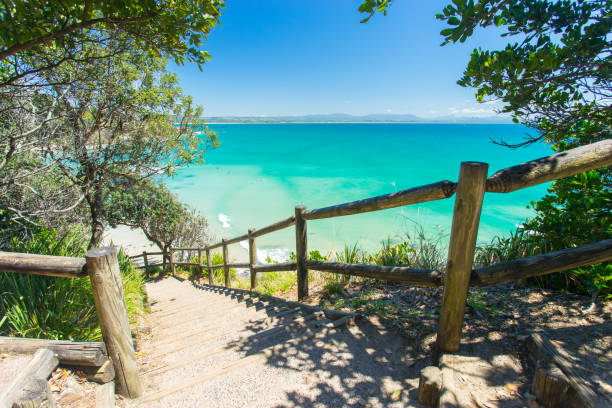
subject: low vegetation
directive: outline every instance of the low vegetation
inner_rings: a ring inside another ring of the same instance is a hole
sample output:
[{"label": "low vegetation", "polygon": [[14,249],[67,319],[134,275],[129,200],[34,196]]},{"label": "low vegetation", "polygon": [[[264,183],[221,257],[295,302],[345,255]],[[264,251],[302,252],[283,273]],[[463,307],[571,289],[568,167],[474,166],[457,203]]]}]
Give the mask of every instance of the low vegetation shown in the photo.
[{"label": "low vegetation", "polygon": [[[92,341],[101,339],[101,333],[98,323],[89,278],[71,279],[17,274],[0,272],[0,334],[22,337]],[[44,227],[29,230],[27,236],[5,240],[1,250],[49,255],[81,257],[85,254],[89,238],[80,229],[70,229],[63,233]],[[124,252],[120,251],[118,256],[129,319],[131,324],[137,324],[144,311],[144,279],[141,272],[135,268]]]}]

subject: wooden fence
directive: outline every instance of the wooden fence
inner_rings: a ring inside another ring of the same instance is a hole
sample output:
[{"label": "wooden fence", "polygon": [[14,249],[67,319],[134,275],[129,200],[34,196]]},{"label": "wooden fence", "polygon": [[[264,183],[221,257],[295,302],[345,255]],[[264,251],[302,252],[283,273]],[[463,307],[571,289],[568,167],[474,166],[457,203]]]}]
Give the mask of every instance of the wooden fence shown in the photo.
[{"label": "wooden fence", "polygon": [[[89,251],[84,258],[77,258],[4,252],[0,252],[0,271],[7,272],[48,276],[62,278],[82,278],[86,276],[90,278],[95,306],[105,345],[113,365],[118,391],[126,397],[135,398],[142,395],[143,390],[138,371],[128,318],[118,261],[116,248],[98,248]],[[63,359],[70,362],[72,357],[64,355]],[[39,342],[48,348],[49,341]],[[25,347],[23,341],[14,346]],[[94,366],[97,362],[89,362]],[[36,342],[32,339],[29,343]],[[53,345],[59,347],[58,343]]]},{"label": "wooden fence", "polygon": [[[328,207],[310,210],[302,206],[296,206],[294,215],[271,225],[258,229],[249,229],[246,234],[201,248],[171,248],[168,254],[157,253],[168,257],[173,274],[177,265],[192,266],[208,270],[209,284],[213,283],[213,269],[224,268],[225,286],[230,286],[230,268],[249,268],[252,290],[257,284],[257,273],[276,271],[297,271],[297,285],[298,301],[308,296],[308,269],[427,286],[444,286],[442,305],[439,319],[437,343],[438,351],[458,351],[469,285],[483,286],[522,279],[612,260],[612,239],[577,247],[497,264],[473,270],[473,260],[484,193],[506,193],[566,177],[590,170],[612,165],[612,139],[584,146],[500,170],[487,178],[488,164],[477,162],[462,162],[457,182],[443,181],[393,193]],[[369,212],[449,198],[454,195],[455,200],[445,276],[437,270],[421,269],[404,266],[386,266],[313,261],[307,259],[307,221]],[[295,225],[296,239],[296,262],[256,265],[256,238]],[[249,263],[229,263],[228,245],[248,240]],[[198,263],[174,261],[176,251],[198,251]],[[223,264],[211,265],[211,250],[222,248]],[[147,270],[147,253],[143,253],[144,261]],[[203,263],[203,251],[206,256],[206,267]]]}]

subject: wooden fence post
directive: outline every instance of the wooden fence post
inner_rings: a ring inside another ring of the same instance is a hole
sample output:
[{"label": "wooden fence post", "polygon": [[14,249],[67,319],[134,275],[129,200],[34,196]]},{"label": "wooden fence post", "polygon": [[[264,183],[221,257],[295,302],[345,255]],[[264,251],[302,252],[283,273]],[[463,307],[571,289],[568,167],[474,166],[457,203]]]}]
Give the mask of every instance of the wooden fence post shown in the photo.
[{"label": "wooden fence post", "polygon": [[176,268],[176,266],[174,262],[174,250],[171,248],[169,248],[169,260],[171,272],[172,277],[173,276],[175,276]]},{"label": "wooden fence post", "polygon": [[442,352],[455,352],[459,350],[459,346],[472,267],[480,217],[487,176],[488,164],[477,162],[462,162],[457,187],[453,216],[444,286],[442,305],[439,319],[437,339],[437,351]]},{"label": "wooden fence post", "polygon": [[128,318],[117,255],[117,249],[113,247],[91,249],[86,255],[87,270],[90,277],[96,310],[103,337],[113,364],[119,393],[129,398],[136,398],[143,394],[143,390],[138,371]]},{"label": "wooden fence post", "polygon": [[228,247],[226,243],[226,239],[224,238],[222,239],[223,247],[223,259],[224,271],[225,283],[225,287],[231,287],[230,276],[230,269],[228,265],[229,263]]},{"label": "wooden fence post", "polygon": [[257,261],[256,246],[255,239],[254,235],[255,229],[248,229],[248,238],[249,258],[250,280],[251,281],[250,286],[251,290],[255,289],[257,285],[257,273],[254,269],[254,265],[256,265]]},{"label": "wooden fence post", "polygon": [[211,267],[212,266],[211,253],[209,248],[207,246],[206,250],[207,266],[209,282],[210,285],[213,285],[214,283],[213,275],[213,271]]},{"label": "wooden fence post", "polygon": [[307,228],[306,221],[302,215],[307,208],[303,206],[295,206],[295,220],[296,242],[296,252],[297,286],[298,301],[305,299],[308,295],[308,271],[305,264],[307,257]]},{"label": "wooden fence post", "polygon": [[203,271],[202,252],[202,248],[198,248],[198,264],[199,272],[198,279],[199,281],[202,277],[203,275]]},{"label": "wooden fence post", "polygon": [[145,276],[148,280],[149,276],[148,261],[147,253],[148,252],[144,251],[143,252],[144,268],[145,272]]}]

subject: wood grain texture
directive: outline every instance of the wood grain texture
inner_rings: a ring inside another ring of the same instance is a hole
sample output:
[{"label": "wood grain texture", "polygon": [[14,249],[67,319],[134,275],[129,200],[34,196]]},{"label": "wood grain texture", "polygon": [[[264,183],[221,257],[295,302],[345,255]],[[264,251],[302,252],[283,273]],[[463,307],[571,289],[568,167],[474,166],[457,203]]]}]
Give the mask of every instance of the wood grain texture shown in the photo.
[{"label": "wood grain texture", "polygon": [[138,371],[125,302],[124,294],[117,257],[117,249],[113,247],[91,249],[86,255],[87,262],[97,314],[105,344],[114,366],[118,391],[123,395],[129,398],[136,398],[142,394],[143,390]]},{"label": "wood grain texture", "polygon": [[337,262],[330,262],[314,261],[306,260],[306,266],[310,269],[326,272],[331,272],[345,275],[365,277],[387,281],[399,282],[417,284],[422,286],[435,287],[443,285],[443,277],[440,272],[433,270],[399,266],[387,266],[363,264],[349,264]]},{"label": "wood grain texture", "polygon": [[612,405],[612,398],[606,398],[597,394],[590,386],[590,381],[582,377],[574,363],[570,361],[560,353],[547,337],[539,333],[532,333],[529,339],[533,348],[536,349],[540,356],[545,356],[557,365],[567,378],[581,406],[588,408],[597,408]]},{"label": "wood grain texture", "polygon": [[213,273],[212,264],[211,253],[210,249],[207,248],[206,251],[207,267],[209,284],[212,285],[213,283]]},{"label": "wood grain texture", "polygon": [[169,251],[169,259],[171,274],[173,276],[175,276],[176,272],[176,268],[174,255],[174,251],[175,250],[171,249]]},{"label": "wood grain texture", "polygon": [[379,196],[369,198],[328,207],[305,211],[303,215],[304,219],[309,220],[343,216],[386,209],[407,205],[449,198],[455,193],[456,184],[449,181],[442,181],[440,182]]},{"label": "wood grain texture", "polygon": [[96,391],[96,408],[115,408],[115,385],[112,381],[107,383],[101,387]]},{"label": "wood grain texture", "polygon": [[583,146],[521,164],[500,170],[487,179],[486,192],[507,193],[531,186],[567,177],[590,170],[612,165],[612,139],[607,139],[599,142]]},{"label": "wood grain texture", "polygon": [[442,381],[440,368],[433,366],[429,366],[422,369],[420,373],[418,399],[421,404],[428,407],[433,407],[437,405],[440,393],[441,383]]},{"label": "wood grain texture", "polygon": [[292,271],[296,270],[297,266],[297,262],[286,262],[282,263],[274,263],[258,265],[254,265],[253,268],[256,272],[264,272],[287,271]]},{"label": "wood grain texture", "polygon": [[444,286],[443,297],[438,326],[437,343],[438,351],[458,352],[464,316],[465,307],[474,257],[474,253],[485,188],[488,167],[487,163],[471,162],[463,162],[461,165],[456,194],[453,216],[447,262],[446,275]]},{"label": "wood grain texture", "polygon": [[104,384],[114,380],[115,378],[115,374],[114,367],[111,361],[107,359],[101,366],[76,366],[63,364],[60,359],[60,364],[65,367],[72,369],[76,372],[81,372],[90,381],[96,382],[102,384]]},{"label": "wood grain texture", "polygon": [[17,374],[11,383],[4,389],[0,395],[0,408],[12,408],[13,403],[18,399],[22,391],[27,384],[29,380],[35,379],[46,380],[59,364],[59,361],[52,350],[44,349],[39,349],[32,358],[25,368]]},{"label": "wood grain texture", "polygon": [[567,405],[568,397],[568,393],[570,386],[568,379],[555,364],[547,360],[539,360],[537,362],[532,384],[532,392],[536,397],[539,403],[543,404],[546,408],[555,408],[570,407]]},{"label": "wood grain texture", "polygon": [[228,262],[229,264],[229,258],[228,247],[226,243],[225,239],[222,240],[223,246],[223,260],[224,264],[223,267],[224,269],[225,287],[231,287],[230,266],[229,268]]},{"label": "wood grain texture", "polygon": [[253,232],[253,237],[257,237],[289,227],[295,224],[295,218],[296,217],[292,216],[288,218],[275,223],[265,227],[258,229]]},{"label": "wood grain texture", "polygon": [[249,259],[250,281],[250,286],[251,290],[255,289],[257,285],[257,273],[254,269],[254,267],[257,263],[257,254],[255,237],[254,235],[255,229],[248,229],[248,245]]},{"label": "wood grain texture", "polygon": [[228,239],[225,241],[227,245],[238,243],[244,241],[246,241],[248,238],[248,234],[245,234],[243,235],[229,239]]},{"label": "wood grain texture", "polygon": [[251,263],[245,262],[241,263],[237,262],[233,262],[235,263],[231,263],[227,264],[227,267],[230,268],[249,268],[250,264]]},{"label": "wood grain texture", "polygon": [[471,284],[478,286],[490,285],[533,277],[595,264],[612,260],[612,239],[575,247],[510,261],[476,269],[472,271]]},{"label": "wood grain texture", "polygon": [[102,342],[77,342],[62,340],[32,339],[26,338],[8,337],[0,336],[0,353],[21,353],[28,354],[35,353],[38,349],[45,348],[54,352],[59,360],[61,364],[81,366],[101,366],[108,358],[106,351],[106,345]]},{"label": "wood grain texture", "polygon": [[78,278],[87,276],[86,265],[85,259],[81,258],[54,256],[9,252],[0,252],[0,271],[17,273],[70,278]]},{"label": "wood grain texture", "polygon": [[203,275],[203,265],[202,248],[198,248],[197,252],[198,254],[198,281]]},{"label": "wood grain texture", "polygon": [[31,378],[26,380],[24,386],[16,399],[12,404],[12,408],[55,408],[57,405],[54,398],[47,380],[38,378]]},{"label": "wood grain texture", "polygon": [[303,217],[303,213],[307,209],[303,206],[295,206],[295,223],[296,245],[296,260],[297,282],[297,295],[298,301],[304,300],[308,295],[309,290],[308,285],[308,270],[306,265],[307,255],[307,226],[306,221]]}]

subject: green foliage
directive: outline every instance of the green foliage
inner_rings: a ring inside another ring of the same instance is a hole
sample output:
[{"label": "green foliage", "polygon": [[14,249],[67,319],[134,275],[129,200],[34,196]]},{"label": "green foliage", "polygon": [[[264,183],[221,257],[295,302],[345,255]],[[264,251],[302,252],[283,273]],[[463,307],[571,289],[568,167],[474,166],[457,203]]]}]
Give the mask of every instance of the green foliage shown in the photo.
[{"label": "green foliage", "polygon": [[[475,88],[477,101],[501,101],[504,105],[502,111],[511,114],[515,123],[522,123],[539,131],[520,143],[498,142],[510,147],[518,147],[541,140],[551,144],[558,152],[609,138],[612,130],[610,103],[612,95],[611,68],[612,2],[605,0],[552,1],[454,0],[436,17],[449,25],[440,32],[444,39],[443,44],[463,42],[474,33],[475,28],[499,27],[504,37],[518,39],[499,50],[474,49],[459,85]],[[545,197],[532,205],[537,215],[525,223],[525,229],[536,233],[531,237],[513,235],[508,239],[501,239],[480,250],[481,262],[488,262],[492,259],[517,256],[521,253],[558,250],[611,237],[611,194],[612,178],[609,167],[554,182]],[[609,263],[539,278],[539,283],[551,287],[610,297],[612,276]],[[366,13],[385,12],[388,1],[365,1],[359,10]]]},{"label": "green foliage", "polygon": [[[22,337],[79,340],[102,340],[94,305],[89,278],[73,279],[48,277],[0,272],[0,332],[4,335],[13,335]],[[42,227],[27,230],[27,236],[22,239],[15,239],[2,249],[8,251],[64,256],[81,257],[85,254],[88,239],[81,231],[74,229],[61,236],[54,230]],[[120,251],[119,259],[128,315],[133,324],[143,311],[144,295],[143,280],[139,271],[134,268],[124,253]]]},{"label": "green foliage", "polygon": [[[118,33],[128,35],[143,49],[155,56],[170,57],[179,65],[187,61],[202,64],[211,56],[200,48],[211,28],[217,24],[220,16],[220,8],[224,7],[221,0],[150,1],[130,0],[68,2],[56,0],[46,1],[33,1],[13,0],[0,3],[0,61],[18,53],[33,52],[43,49],[61,50],[70,56],[84,43],[88,33],[95,32],[99,41]],[[77,54],[81,60],[88,55]]]},{"label": "green foliage", "polygon": [[256,291],[267,295],[273,296],[278,293],[287,292],[297,284],[295,272],[268,272],[258,275],[259,279]]},{"label": "green foliage", "polygon": [[[524,229],[536,231],[534,238],[538,245],[547,251],[568,248],[612,238],[612,185],[612,178],[608,169],[604,171],[591,171],[555,182],[550,188],[547,195],[539,201],[531,204],[536,212],[535,217],[525,222]],[[565,289],[584,294],[595,294],[608,298],[612,297],[612,266],[609,262],[566,272],[538,278],[538,283],[547,287]]]},{"label": "green foliage", "polygon": [[359,7],[358,11],[362,13],[367,13],[368,15],[367,17],[361,20],[361,23],[364,23],[370,20],[376,12],[379,12],[386,16],[386,10],[388,6],[392,3],[392,0],[365,0]]},{"label": "green foliage", "polygon": [[417,226],[413,232],[408,232],[402,241],[396,243],[390,238],[382,242],[382,248],[377,252],[364,257],[365,262],[379,265],[394,266],[410,266],[418,268],[440,270],[443,268],[445,260],[444,248],[441,243],[442,236],[428,236],[420,226]]},{"label": "green foliage", "polygon": [[409,242],[394,243],[391,238],[387,238],[384,242],[383,240],[381,249],[376,253],[369,255],[367,259],[371,263],[378,265],[395,266],[406,265],[410,265],[411,253],[414,251]]},{"label": "green foliage", "polygon": [[177,247],[190,247],[205,246],[207,237],[206,229],[207,223],[206,219],[197,212],[179,201],[176,197],[163,183],[146,180],[136,183],[122,182],[109,192],[105,205],[106,216],[111,226],[124,225],[141,229],[148,239],[156,244],[162,252],[166,252],[171,246]]},{"label": "green foliage", "polygon": [[[198,266],[181,266],[176,267],[177,274],[184,273],[191,279],[204,279],[208,282],[208,271],[206,267],[203,268],[201,277],[200,275]],[[224,268],[213,268],[213,280],[214,284],[221,285],[225,284],[225,275]],[[211,252],[211,265],[218,265],[223,264],[223,256],[221,252]],[[236,282],[240,280],[235,269],[230,267],[230,278],[232,282]],[[187,262],[198,263],[198,259],[197,256],[186,260]],[[207,261],[204,254],[202,261],[204,265],[207,265]]]},{"label": "green foliage", "polygon": [[494,264],[536,255],[546,251],[541,246],[535,234],[520,227],[508,237],[494,237],[489,244],[476,246],[475,257],[475,265],[480,266],[488,266]]},{"label": "green foliage", "polygon": [[335,282],[331,281],[333,282],[329,282],[324,285],[324,290],[325,290],[331,295],[340,295],[343,293],[345,284],[339,282]]},{"label": "green foliage", "polygon": [[[320,251],[315,249],[309,252],[308,259],[314,261],[320,261],[324,262],[329,260],[328,256],[325,256],[320,253]],[[295,257],[291,259],[295,261]],[[291,253],[294,255],[296,254]]]}]

